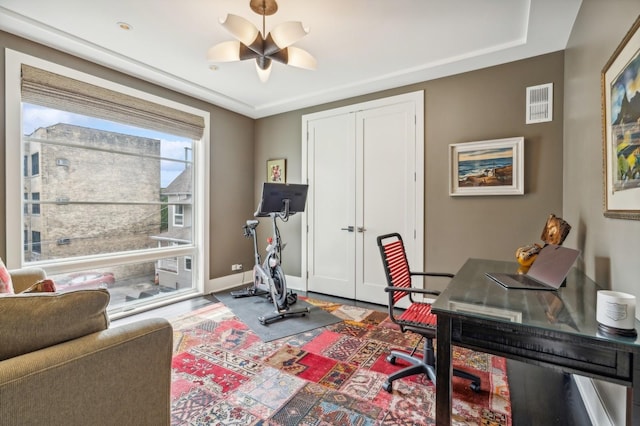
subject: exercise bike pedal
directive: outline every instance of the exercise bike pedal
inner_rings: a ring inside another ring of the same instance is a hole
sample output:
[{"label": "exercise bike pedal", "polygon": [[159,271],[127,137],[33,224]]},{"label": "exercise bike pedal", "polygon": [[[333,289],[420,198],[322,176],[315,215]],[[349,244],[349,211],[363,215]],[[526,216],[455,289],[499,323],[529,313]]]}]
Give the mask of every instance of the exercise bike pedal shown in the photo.
[{"label": "exercise bike pedal", "polygon": [[[284,303],[278,305],[278,311],[280,312],[284,312],[288,310],[290,306],[296,303],[297,301],[297,294],[290,290],[287,294],[286,299]],[[273,302],[273,299],[271,295],[268,296],[269,301]]]}]

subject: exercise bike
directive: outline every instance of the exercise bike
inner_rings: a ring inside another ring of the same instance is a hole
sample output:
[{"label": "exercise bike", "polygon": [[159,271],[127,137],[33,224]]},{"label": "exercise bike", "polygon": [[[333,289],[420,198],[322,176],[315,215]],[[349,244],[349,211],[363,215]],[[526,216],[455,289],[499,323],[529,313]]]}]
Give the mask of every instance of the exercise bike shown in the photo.
[{"label": "exercise bike", "polygon": [[282,242],[277,224],[277,219],[287,222],[290,216],[304,210],[308,185],[264,183],[261,201],[254,217],[271,217],[273,236],[269,238],[264,260],[262,263],[258,246],[256,229],[259,224],[258,220],[253,219],[247,220],[243,228],[244,236],[253,240],[255,264],[253,270],[253,286],[240,290],[231,292],[232,297],[236,298],[267,295],[275,307],[275,313],[258,317],[259,322],[263,325],[292,316],[305,316],[309,311],[308,307],[294,309],[290,307],[297,302],[297,294],[287,290],[286,281],[281,262],[281,253],[285,246]]}]

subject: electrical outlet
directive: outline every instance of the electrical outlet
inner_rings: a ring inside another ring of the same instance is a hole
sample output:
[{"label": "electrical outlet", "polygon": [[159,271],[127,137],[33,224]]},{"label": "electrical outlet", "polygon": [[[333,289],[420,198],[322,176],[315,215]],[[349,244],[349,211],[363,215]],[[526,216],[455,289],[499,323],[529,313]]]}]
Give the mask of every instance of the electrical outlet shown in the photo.
[{"label": "electrical outlet", "polygon": [[243,269],[243,265],[241,264],[234,264],[231,266],[231,270],[234,271],[241,271]]}]

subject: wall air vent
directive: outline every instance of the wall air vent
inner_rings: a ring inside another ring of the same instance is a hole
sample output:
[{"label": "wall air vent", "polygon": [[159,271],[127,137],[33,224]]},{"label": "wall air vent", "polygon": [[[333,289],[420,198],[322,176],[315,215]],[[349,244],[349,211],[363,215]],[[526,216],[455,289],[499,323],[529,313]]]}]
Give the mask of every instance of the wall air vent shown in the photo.
[{"label": "wall air vent", "polygon": [[57,158],[56,160],[56,164],[57,166],[61,166],[68,167],[70,163],[68,159],[64,158]]},{"label": "wall air vent", "polygon": [[61,238],[57,240],[57,245],[66,245],[70,244],[71,240],[70,238]]},{"label": "wall air vent", "polygon": [[553,83],[550,83],[526,88],[526,124],[546,122],[552,121],[553,113]]}]

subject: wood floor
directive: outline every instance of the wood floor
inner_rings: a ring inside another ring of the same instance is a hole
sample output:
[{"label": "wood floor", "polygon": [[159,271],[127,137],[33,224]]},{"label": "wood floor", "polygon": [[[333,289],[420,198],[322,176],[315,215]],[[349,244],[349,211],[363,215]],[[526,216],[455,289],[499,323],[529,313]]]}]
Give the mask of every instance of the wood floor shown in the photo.
[{"label": "wood floor", "polygon": [[[516,361],[508,360],[507,367],[512,403],[512,422],[514,426],[537,426],[541,425],[550,426],[590,426],[591,423],[577,388],[570,376],[553,370],[531,365]],[[163,317],[171,319],[218,301],[214,296],[203,296],[180,302],[157,309],[112,321],[112,327],[151,317]],[[385,311],[387,307],[313,293],[307,295],[313,298]],[[297,294],[303,295],[302,291]]]}]

